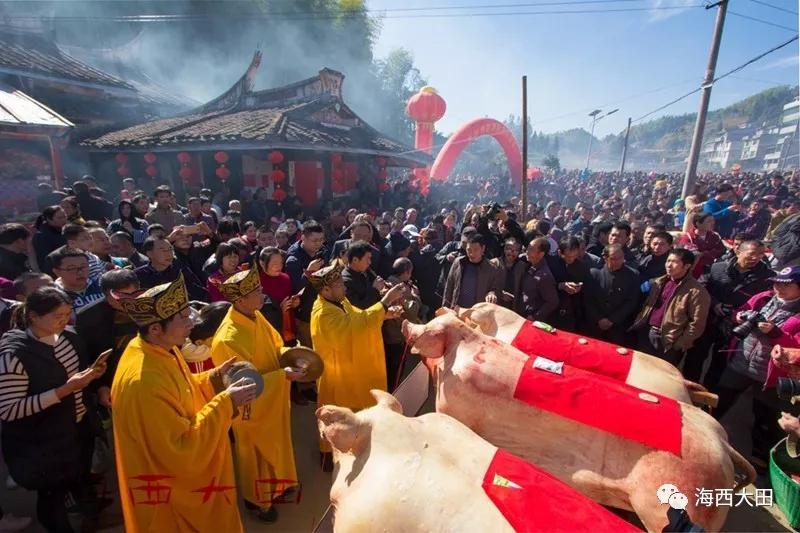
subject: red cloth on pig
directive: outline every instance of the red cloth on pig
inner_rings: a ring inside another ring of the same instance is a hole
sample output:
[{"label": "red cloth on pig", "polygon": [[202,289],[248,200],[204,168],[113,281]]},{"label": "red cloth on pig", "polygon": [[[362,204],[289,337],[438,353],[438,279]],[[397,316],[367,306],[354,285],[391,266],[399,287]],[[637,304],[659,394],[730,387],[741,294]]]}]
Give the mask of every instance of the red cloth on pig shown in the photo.
[{"label": "red cloth on pig", "polygon": [[484,477],[482,485],[485,492],[516,532],[552,532],[600,531],[618,532],[641,531],[631,525],[543,470],[505,451],[498,449]]},{"label": "red cloth on pig", "polygon": [[560,330],[553,334],[542,330],[534,326],[532,322],[526,321],[510,345],[530,356],[542,356],[555,361],[562,361],[574,367],[610,377],[623,382],[627,380],[631,365],[633,351],[628,348],[623,356],[617,350],[619,346],[596,339],[586,338],[586,344],[578,343],[581,336]]},{"label": "red cloth on pig", "polygon": [[[682,417],[679,403],[675,400],[641,390],[610,378],[564,364],[561,374],[532,367],[536,358],[532,356],[524,365],[514,393],[516,399],[558,415],[639,443],[654,449],[670,452],[680,457],[682,438]],[[648,401],[642,397],[659,400],[655,402]]]}]

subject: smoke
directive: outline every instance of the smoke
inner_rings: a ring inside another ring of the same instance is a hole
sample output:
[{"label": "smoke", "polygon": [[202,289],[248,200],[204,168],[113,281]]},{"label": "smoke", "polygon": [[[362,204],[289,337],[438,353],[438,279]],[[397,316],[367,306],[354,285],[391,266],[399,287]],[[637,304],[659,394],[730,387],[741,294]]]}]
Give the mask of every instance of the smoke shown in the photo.
[{"label": "smoke", "polygon": [[[268,89],[314,76],[325,66],[340,71],[346,76],[343,91],[345,100],[355,112],[379,130],[394,130],[398,127],[385,123],[384,112],[388,97],[381,88],[372,54],[372,44],[380,29],[379,21],[367,15],[362,2],[355,0],[297,0],[293,1],[237,0],[214,2],[185,0],[128,2],[63,0],[49,3],[0,3],[0,22],[3,14],[16,24],[40,18],[43,29],[52,31],[58,43],[78,58],[103,69],[113,70],[113,65],[125,65],[124,78],[149,78],[172,94],[184,99],[189,107],[206,102],[222,93],[234,84],[246,70],[256,49],[262,49],[263,57],[256,79],[254,90]],[[169,16],[171,22],[120,22],[119,18],[141,14]]]}]

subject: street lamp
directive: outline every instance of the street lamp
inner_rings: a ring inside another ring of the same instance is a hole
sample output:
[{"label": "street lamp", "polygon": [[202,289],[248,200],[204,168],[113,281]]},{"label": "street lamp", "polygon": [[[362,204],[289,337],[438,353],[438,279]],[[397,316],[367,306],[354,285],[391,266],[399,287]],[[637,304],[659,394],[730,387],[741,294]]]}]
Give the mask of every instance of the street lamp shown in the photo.
[{"label": "street lamp", "polygon": [[587,115],[593,118],[592,123],[587,155],[586,170],[588,170],[590,161],[592,147],[593,143],[595,126],[598,121],[620,110],[617,108],[603,114],[601,109],[596,109]]}]

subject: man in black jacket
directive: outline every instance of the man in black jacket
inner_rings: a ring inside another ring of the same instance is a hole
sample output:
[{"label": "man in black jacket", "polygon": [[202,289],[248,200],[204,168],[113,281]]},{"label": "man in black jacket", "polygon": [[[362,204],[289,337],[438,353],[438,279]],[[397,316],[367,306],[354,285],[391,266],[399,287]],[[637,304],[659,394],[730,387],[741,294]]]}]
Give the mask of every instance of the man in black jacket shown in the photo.
[{"label": "man in black jacket", "polygon": [[75,329],[87,346],[89,359],[93,361],[106,350],[111,349],[112,353],[107,362],[107,371],[99,380],[99,386],[97,390],[99,404],[110,409],[110,388],[119,359],[130,340],[137,335],[137,327],[124,310],[120,302],[120,298],[131,297],[139,292],[139,282],[135,273],[128,269],[117,269],[105,273],[100,277],[105,298],[80,309],[76,318]]},{"label": "man in black jacket", "polygon": [[660,277],[666,274],[666,261],[668,254],[672,247],[674,239],[670,233],[665,231],[654,234],[650,239],[648,246],[649,253],[644,256],[639,262],[638,269],[642,282],[652,279]]},{"label": "man in black jacket", "polygon": [[312,308],[318,292],[308,283],[308,275],[322,268],[325,264],[324,258],[327,254],[323,245],[324,235],[324,229],[320,224],[314,221],[309,221],[304,224],[300,241],[296,242],[288,248],[284,270],[291,278],[293,294],[297,294],[302,291],[300,305],[296,311],[296,322],[298,341],[305,346],[313,346],[310,331],[310,317]]},{"label": "man in black jacket", "polygon": [[585,288],[584,307],[586,322],[586,333],[594,337],[618,344],[629,345],[626,332],[639,307],[641,296],[638,273],[626,266],[623,247],[618,244],[610,244],[605,247],[603,254],[605,265],[602,269],[592,269],[588,287]]},{"label": "man in black jacket", "polygon": [[708,274],[701,277],[700,281],[711,295],[711,310],[704,335],[700,337],[688,353],[683,373],[688,380],[699,382],[704,364],[710,352],[712,356],[711,362],[703,383],[713,390],[716,386],[726,366],[729,354],[720,350],[727,346],[734,325],[733,320],[736,310],[756,294],[768,290],[773,286],[769,278],[775,274],[763,261],[765,250],[762,242],[755,240],[746,240],[738,246],[735,259],[726,262],[720,261],[713,264]]},{"label": "man in black jacket", "polygon": [[346,296],[350,303],[359,309],[366,309],[380,301],[380,291],[384,286],[383,280],[370,272],[373,249],[367,241],[354,241],[348,246],[346,254],[347,260],[347,265],[342,272],[342,278],[345,286]]},{"label": "man in black jacket", "polygon": [[23,273],[31,270],[29,264],[27,252],[29,240],[31,236],[30,232],[21,224],[13,223],[0,225],[0,277],[11,280],[15,279]]},{"label": "man in black jacket", "polygon": [[441,267],[435,256],[443,248],[437,232],[432,229],[424,229],[422,233],[422,247],[418,252],[414,252],[409,256],[413,265],[413,275],[420,292],[420,297],[424,305],[433,313],[441,304],[441,295],[437,296],[437,283],[440,275]]},{"label": "man in black jacket", "polygon": [[573,332],[577,332],[583,317],[583,290],[590,277],[590,269],[588,265],[579,260],[581,249],[581,242],[579,238],[574,236],[564,236],[559,243],[558,255],[546,257],[551,272],[557,284],[559,303],[557,310],[550,318],[550,323],[557,328]]},{"label": "man in black jacket", "polygon": [[[477,234],[477,230],[471,226],[465,226],[461,232],[460,239],[448,242],[437,252],[435,258],[440,267],[440,271],[439,280],[437,286],[437,291],[440,298],[444,291],[446,281],[453,263],[457,259],[465,255],[467,244],[470,238]],[[438,305],[433,308],[440,307]]]}]

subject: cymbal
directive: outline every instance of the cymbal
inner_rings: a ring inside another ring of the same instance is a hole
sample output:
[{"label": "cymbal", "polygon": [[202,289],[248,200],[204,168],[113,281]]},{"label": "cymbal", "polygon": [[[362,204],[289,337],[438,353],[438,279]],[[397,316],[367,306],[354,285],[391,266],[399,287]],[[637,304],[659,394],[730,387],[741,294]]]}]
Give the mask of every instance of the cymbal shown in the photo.
[{"label": "cymbal", "polygon": [[248,362],[242,361],[238,361],[230,368],[224,381],[226,386],[239,380],[239,379],[246,378],[254,382],[256,386],[256,397],[260,396],[264,389],[264,381],[262,376],[255,367],[255,366]]},{"label": "cymbal", "polygon": [[317,380],[322,374],[324,370],[324,364],[322,359],[319,354],[307,347],[299,346],[300,347],[291,348],[279,356],[279,364],[283,367],[291,367],[295,368],[306,367],[306,376],[298,381],[305,382],[312,382]]}]

